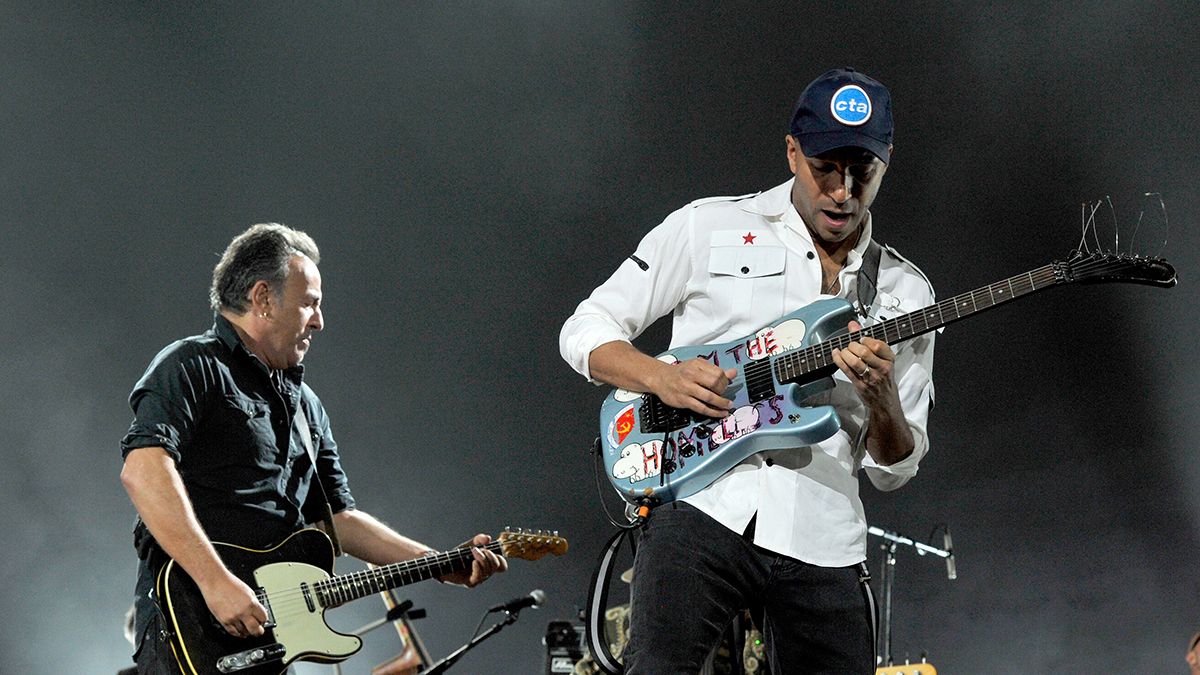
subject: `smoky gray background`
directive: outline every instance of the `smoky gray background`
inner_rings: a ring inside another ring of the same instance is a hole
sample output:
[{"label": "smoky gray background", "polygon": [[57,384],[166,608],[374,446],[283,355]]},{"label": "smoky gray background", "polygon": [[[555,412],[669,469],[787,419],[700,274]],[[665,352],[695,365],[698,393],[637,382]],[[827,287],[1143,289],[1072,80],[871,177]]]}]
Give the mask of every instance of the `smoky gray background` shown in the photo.
[{"label": "smoky gray background", "polygon": [[[280,221],[310,232],[322,247],[327,327],[315,340],[305,374],[329,410],[359,505],[412,536],[439,548],[506,525],[560,529],[572,544],[566,557],[525,561],[473,592],[424,583],[400,590],[430,614],[415,625],[436,658],[465,642],[487,606],[541,587],[550,601],[463,658],[452,673],[542,673],[546,622],[576,616],[608,528],[588,452],[602,395],[559,360],[556,337],[562,321],[662,217],[692,199],[765,190],[788,178],[783,139],[794,98],[808,81],[829,67],[850,64],[884,81],[893,92],[897,150],[874,210],[879,236],[919,264],[945,298],[1062,258],[1079,242],[1080,203],[1110,195],[1124,244],[1129,241],[1144,191],[1162,192],[1172,225],[1164,252],[1183,278],[1172,291],[1124,285],[1060,287],[950,327],[938,338],[931,451],[913,482],[894,494],[862,488],[871,523],[923,539],[937,522],[953,529],[960,579],[947,582],[941,559],[898,552],[892,649],[899,659],[926,651],[941,673],[1184,672],[1185,642],[1200,625],[1200,514],[1193,280],[1196,276],[1197,4],[1192,2],[1036,2],[1005,8],[970,2],[885,4],[521,2],[0,5],[0,282],[5,298],[0,375],[4,448],[0,670],[15,673],[111,673],[130,662],[120,623],[133,594],[132,508],[119,483],[119,442],[131,417],[126,395],[158,348],[211,325],[205,294],[212,266],[230,238],[254,222]],[[345,667],[362,674],[397,651],[395,635],[380,629]],[[383,605],[370,598],[329,614],[346,631],[382,615]],[[668,328],[660,323],[637,343],[651,353],[664,349]],[[1138,250],[1157,254],[1162,233],[1141,231]]]}]

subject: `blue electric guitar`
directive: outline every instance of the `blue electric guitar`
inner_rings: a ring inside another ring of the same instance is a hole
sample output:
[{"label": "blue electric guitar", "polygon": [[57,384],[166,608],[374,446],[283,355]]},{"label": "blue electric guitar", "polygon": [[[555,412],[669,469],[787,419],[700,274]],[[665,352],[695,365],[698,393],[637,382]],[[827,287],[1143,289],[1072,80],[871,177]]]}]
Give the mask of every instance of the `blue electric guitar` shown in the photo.
[{"label": "blue electric guitar", "polygon": [[1175,270],[1166,260],[1122,254],[1074,252],[1066,259],[867,327],[855,333],[847,333],[847,324],[858,317],[845,299],[821,299],[786,315],[748,337],[728,343],[675,348],[657,358],[671,363],[699,357],[737,373],[724,395],[734,401],[734,410],[725,419],[714,419],[665,405],[657,396],[618,389],[609,394],[601,408],[600,432],[607,477],[620,494],[631,503],[644,499],[665,502],[693,495],[755,452],[810,445],[831,437],[841,426],[835,410],[829,406],[807,407],[802,403],[812,395],[832,387],[833,351],[865,336],[895,344],[1033,292],[1066,283],[1130,282],[1168,288],[1177,282]]}]

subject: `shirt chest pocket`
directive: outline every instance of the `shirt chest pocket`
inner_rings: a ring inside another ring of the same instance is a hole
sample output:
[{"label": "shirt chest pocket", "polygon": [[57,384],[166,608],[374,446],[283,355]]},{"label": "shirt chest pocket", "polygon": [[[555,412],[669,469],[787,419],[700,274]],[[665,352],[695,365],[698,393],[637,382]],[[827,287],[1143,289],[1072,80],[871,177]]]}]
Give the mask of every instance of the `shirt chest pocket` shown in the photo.
[{"label": "shirt chest pocket", "polygon": [[715,246],[710,248],[708,292],[714,307],[715,320],[728,322],[729,328],[743,323],[743,329],[753,330],[782,315],[785,289],[784,282],[787,255],[786,248],[770,246]]},{"label": "shirt chest pocket", "polygon": [[271,409],[266,401],[255,400],[232,396],[228,396],[223,399],[219,414],[221,418],[216,426],[220,440],[224,445],[225,452],[255,462],[276,463],[279,453],[276,430],[273,424]]}]

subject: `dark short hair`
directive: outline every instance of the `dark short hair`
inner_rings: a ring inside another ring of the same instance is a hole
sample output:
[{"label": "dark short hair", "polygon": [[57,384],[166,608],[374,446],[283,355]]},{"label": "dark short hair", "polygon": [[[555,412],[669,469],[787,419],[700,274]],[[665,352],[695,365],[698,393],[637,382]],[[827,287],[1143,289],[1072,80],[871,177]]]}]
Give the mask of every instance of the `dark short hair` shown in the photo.
[{"label": "dark short hair", "polygon": [[210,293],[210,305],[214,311],[229,310],[242,314],[249,309],[248,294],[258,281],[266,281],[274,294],[281,295],[288,272],[288,265],[291,258],[301,254],[319,265],[319,250],[313,239],[305,233],[277,223],[255,224],[233,239],[214,268]]}]

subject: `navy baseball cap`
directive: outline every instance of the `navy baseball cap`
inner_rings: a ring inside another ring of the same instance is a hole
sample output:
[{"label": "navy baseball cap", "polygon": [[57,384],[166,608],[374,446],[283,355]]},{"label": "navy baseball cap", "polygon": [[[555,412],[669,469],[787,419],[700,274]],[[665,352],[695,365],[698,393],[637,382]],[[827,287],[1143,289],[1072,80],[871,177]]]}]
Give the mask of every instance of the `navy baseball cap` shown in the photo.
[{"label": "navy baseball cap", "polygon": [[790,124],[790,134],[795,137],[806,156],[813,157],[834,149],[845,147],[860,147],[869,151],[885,163],[889,162],[893,135],[893,124],[890,94],[885,86],[876,80],[850,68],[838,68],[822,74],[807,86],[798,99]]}]

